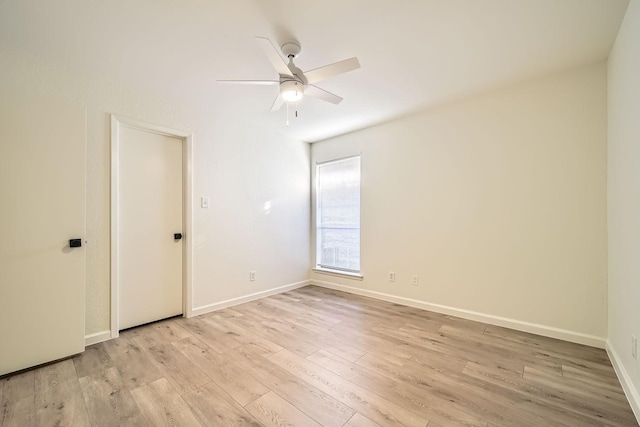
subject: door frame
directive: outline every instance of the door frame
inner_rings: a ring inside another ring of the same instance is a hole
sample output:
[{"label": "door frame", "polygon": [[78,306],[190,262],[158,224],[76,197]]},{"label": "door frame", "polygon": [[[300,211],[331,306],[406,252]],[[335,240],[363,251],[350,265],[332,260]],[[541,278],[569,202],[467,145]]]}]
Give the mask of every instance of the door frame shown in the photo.
[{"label": "door frame", "polygon": [[193,137],[191,133],[144,122],[117,115],[111,114],[111,281],[111,308],[110,317],[111,338],[117,338],[119,334],[119,285],[118,281],[119,271],[118,261],[119,207],[119,196],[118,192],[119,178],[119,160],[120,128],[126,127],[176,138],[182,140],[183,213],[183,257],[182,261],[183,269],[182,285],[183,307],[183,317],[191,317],[192,309],[191,299],[192,293],[192,258],[193,250],[192,203],[193,199],[192,190],[192,155]]}]

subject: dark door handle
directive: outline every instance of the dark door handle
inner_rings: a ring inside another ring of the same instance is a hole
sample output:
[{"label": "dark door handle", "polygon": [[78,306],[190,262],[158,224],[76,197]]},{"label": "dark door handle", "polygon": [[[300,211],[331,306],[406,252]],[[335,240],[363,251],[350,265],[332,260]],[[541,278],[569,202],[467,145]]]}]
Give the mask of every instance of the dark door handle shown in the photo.
[{"label": "dark door handle", "polygon": [[77,247],[81,247],[82,245],[82,239],[78,238],[76,239],[70,239],[69,242],[69,246],[72,248]]},{"label": "dark door handle", "polygon": [[177,240],[181,240],[183,236],[182,233],[174,233],[174,239]]}]

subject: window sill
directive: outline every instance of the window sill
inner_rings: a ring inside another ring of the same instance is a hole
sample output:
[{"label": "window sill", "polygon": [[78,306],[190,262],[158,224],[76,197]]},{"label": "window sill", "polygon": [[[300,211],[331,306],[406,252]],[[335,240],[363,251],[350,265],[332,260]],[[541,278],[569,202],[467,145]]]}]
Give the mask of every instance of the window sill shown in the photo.
[{"label": "window sill", "polygon": [[344,278],[358,280],[362,281],[364,276],[359,273],[353,273],[336,270],[327,269],[318,267],[312,269],[313,271],[320,274],[325,274],[338,277],[342,277]]}]

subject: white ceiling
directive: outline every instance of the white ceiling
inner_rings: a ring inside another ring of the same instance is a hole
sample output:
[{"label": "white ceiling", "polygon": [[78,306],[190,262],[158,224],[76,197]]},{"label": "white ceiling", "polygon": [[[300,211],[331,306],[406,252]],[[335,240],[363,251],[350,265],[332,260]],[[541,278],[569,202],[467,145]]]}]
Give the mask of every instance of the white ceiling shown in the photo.
[{"label": "white ceiling", "polygon": [[[123,85],[169,97],[175,97],[214,114],[219,110],[268,129],[310,142],[345,133],[499,86],[606,59],[614,41],[627,6],[628,0],[322,0],[318,1],[292,0],[56,0],[0,0],[0,45],[26,51],[68,66],[117,80]],[[357,55],[363,68],[317,84],[345,98],[338,106],[306,97],[300,107],[300,117],[285,128],[285,108],[275,114],[268,111],[278,91],[276,86],[236,86],[216,84],[216,79],[276,79],[277,75],[253,38],[258,35],[270,38],[278,45],[293,38],[301,43],[303,51],[295,63],[304,71]]]}]

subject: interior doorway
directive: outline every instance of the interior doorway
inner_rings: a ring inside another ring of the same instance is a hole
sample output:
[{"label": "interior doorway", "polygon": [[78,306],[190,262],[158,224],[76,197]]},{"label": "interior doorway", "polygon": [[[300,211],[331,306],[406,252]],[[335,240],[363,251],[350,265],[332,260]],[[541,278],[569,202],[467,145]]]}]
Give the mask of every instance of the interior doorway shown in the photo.
[{"label": "interior doorway", "polygon": [[188,316],[190,307],[190,208],[190,136],[184,132],[112,116],[112,336],[116,336],[120,330],[182,314]]}]

